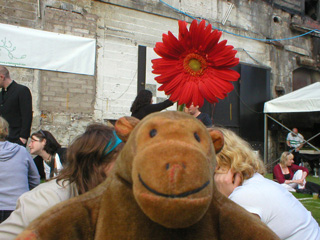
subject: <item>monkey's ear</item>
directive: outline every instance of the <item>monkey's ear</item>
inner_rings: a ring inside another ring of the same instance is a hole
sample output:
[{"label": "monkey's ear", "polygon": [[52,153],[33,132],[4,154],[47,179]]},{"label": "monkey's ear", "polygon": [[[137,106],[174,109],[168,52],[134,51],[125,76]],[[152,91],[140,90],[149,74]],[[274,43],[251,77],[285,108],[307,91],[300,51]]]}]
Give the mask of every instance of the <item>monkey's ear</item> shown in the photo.
[{"label": "monkey's ear", "polygon": [[126,142],[129,136],[134,128],[140,121],[140,120],[134,117],[124,116],[126,117],[122,117],[116,121],[115,126],[115,130],[119,138],[124,142]]},{"label": "monkey's ear", "polygon": [[215,150],[216,153],[219,153],[222,149],[224,145],[224,137],[222,132],[218,130],[210,128],[207,129],[211,137]]}]

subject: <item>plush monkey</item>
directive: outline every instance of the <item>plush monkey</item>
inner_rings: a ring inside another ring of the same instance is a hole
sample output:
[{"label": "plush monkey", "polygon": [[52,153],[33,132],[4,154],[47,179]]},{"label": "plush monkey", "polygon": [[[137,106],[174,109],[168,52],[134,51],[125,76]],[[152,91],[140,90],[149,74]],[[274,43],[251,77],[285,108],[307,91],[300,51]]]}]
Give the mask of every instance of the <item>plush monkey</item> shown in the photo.
[{"label": "plush monkey", "polygon": [[218,192],[215,186],[213,178],[215,165],[215,155],[223,146],[223,136],[221,132],[212,129],[208,131],[203,124],[195,118],[182,112],[168,112],[150,114],[140,122],[132,117],[125,117],[118,120],[115,127],[119,137],[127,141],[116,162],[113,171],[104,182],[94,189],[85,194],[62,203],[49,210],[34,221],[23,233],[17,237],[21,240],[46,240],[105,239],[109,240],[130,239],[138,240],[189,239],[213,239],[238,240],[253,239],[262,240],[279,239],[268,227],[257,218]]}]

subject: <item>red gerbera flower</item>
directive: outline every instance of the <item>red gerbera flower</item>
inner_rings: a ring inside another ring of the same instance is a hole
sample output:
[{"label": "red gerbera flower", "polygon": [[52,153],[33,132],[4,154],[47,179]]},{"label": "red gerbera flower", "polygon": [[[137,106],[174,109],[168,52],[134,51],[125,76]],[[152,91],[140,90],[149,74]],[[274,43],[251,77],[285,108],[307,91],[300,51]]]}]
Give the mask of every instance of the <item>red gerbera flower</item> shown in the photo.
[{"label": "red gerbera flower", "polygon": [[222,33],[217,30],[212,30],[211,24],[205,26],[205,21],[203,20],[198,24],[195,19],[191,24],[188,31],[186,21],[179,21],[179,36],[178,40],[169,30],[168,35],[163,33],[163,42],[157,42],[154,50],[161,58],[152,60],[153,74],[160,74],[155,79],[158,83],[162,84],[158,90],[163,90],[166,95],[170,95],[170,100],[176,102],[180,105],[185,104],[189,107],[193,103],[194,106],[202,106],[204,102],[204,98],[211,103],[218,102],[217,98],[222,99],[233,89],[233,84],[229,81],[237,81],[240,76],[238,73],[230,68],[237,65],[240,61],[235,56],[237,52],[231,45],[226,45],[227,41],[225,40],[218,42]]}]

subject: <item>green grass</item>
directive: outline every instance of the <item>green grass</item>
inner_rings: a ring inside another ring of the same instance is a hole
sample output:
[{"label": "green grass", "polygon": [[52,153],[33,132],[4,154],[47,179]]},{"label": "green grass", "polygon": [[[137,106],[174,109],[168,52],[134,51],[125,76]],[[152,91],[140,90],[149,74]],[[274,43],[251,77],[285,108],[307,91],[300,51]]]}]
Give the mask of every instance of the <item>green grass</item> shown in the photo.
[{"label": "green grass", "polygon": [[[312,215],[318,223],[319,225],[320,223],[320,199],[313,199],[311,195],[298,193],[292,193],[296,198],[300,200],[300,201],[312,214]],[[312,176],[308,176],[306,180],[310,182],[312,182],[316,183],[320,185],[320,179]],[[272,173],[270,174],[266,174],[265,177],[272,180],[273,177]]]}]

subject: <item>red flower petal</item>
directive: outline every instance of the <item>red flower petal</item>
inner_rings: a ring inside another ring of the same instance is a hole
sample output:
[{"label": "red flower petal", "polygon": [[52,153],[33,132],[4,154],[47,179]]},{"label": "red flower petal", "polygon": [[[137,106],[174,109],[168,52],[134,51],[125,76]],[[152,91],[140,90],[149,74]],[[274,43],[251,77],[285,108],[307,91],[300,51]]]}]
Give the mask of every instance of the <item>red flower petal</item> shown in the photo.
[{"label": "red flower petal", "polygon": [[222,99],[227,95],[227,93],[233,90],[233,86],[230,82],[221,80],[221,79],[216,78],[215,81],[208,81],[207,80],[206,85],[210,90],[217,98]]},{"label": "red flower petal", "polygon": [[211,93],[212,94],[216,97],[222,99],[226,96],[225,95],[226,92],[223,85],[223,80],[217,79],[219,78],[212,79],[208,78],[205,82],[206,87],[208,88]]},{"label": "red flower petal", "polygon": [[199,89],[198,85],[194,82],[193,83],[193,87],[192,98],[192,102],[188,103],[187,102],[187,107],[189,107],[192,103],[195,106],[202,106],[204,102],[204,99],[199,90]]},{"label": "red flower petal", "polygon": [[158,43],[160,42],[156,43],[156,47],[154,49],[155,52],[160,56],[164,58],[174,59],[178,59],[179,56],[174,54],[175,53],[170,52],[170,50],[162,43]]},{"label": "red flower petal", "polygon": [[239,73],[234,70],[230,69],[225,69],[221,70],[212,70],[208,71],[208,74],[213,74],[214,79],[216,77],[225,81],[237,81],[239,79],[240,75]]},{"label": "red flower petal", "polygon": [[181,105],[185,103],[187,104],[191,102],[192,95],[192,91],[193,89],[190,83],[190,80],[189,82],[185,82],[182,88],[184,90],[182,91],[181,92],[181,96],[179,98],[178,104]]},{"label": "red flower petal", "polygon": [[163,41],[164,45],[168,48],[169,51],[176,56],[179,55],[185,51],[184,47],[180,45],[178,40],[169,30],[168,35],[163,35]]},{"label": "red flower petal", "polygon": [[201,42],[203,37],[205,25],[205,21],[201,21],[198,27],[197,22],[197,20],[193,20],[190,27],[190,34],[192,38],[191,37],[192,48],[195,49],[199,49],[200,45]]},{"label": "red flower petal", "polygon": [[187,23],[184,21],[179,20],[178,22],[179,28],[179,40],[181,40],[188,37],[189,33],[187,27]]},{"label": "red flower petal", "polygon": [[[207,36],[204,42],[203,47],[204,48],[203,51],[209,53],[211,52],[213,48],[218,42],[222,34],[222,32],[215,30],[213,33]],[[211,25],[210,26],[211,28]]]},{"label": "red flower petal", "polygon": [[218,101],[214,94],[212,94],[208,88],[202,83],[204,82],[200,82],[199,85],[199,90],[200,92],[208,102],[212,103],[214,102],[218,102]]},{"label": "red flower petal", "polygon": [[183,65],[182,67],[181,61],[177,60],[165,60],[161,58],[162,59],[154,59],[152,60],[153,66],[151,67],[155,70],[151,71],[155,74],[160,74],[163,72],[168,72],[176,70],[181,71],[183,70]]},{"label": "red flower petal", "polygon": [[178,101],[179,104],[187,104],[188,107],[192,104],[202,106],[205,98],[211,103],[219,101],[217,98],[223,99],[234,88],[230,81],[236,81],[240,76],[235,70],[228,69],[239,64],[239,59],[235,58],[236,52],[232,46],[226,46],[226,40],[219,42],[222,33],[216,30],[212,32],[212,27],[209,23],[207,26],[204,20],[199,23],[195,19],[191,24],[189,30],[185,21],[179,21],[179,34],[178,39],[169,31],[167,35],[163,34],[163,42],[157,43],[154,49],[157,54],[163,58],[152,60],[153,73],[160,75],[155,78],[157,82],[163,84],[157,89],[170,96],[170,101]]},{"label": "red flower petal", "polygon": [[168,95],[172,94],[174,90],[178,87],[179,84],[183,83],[183,77],[182,79],[183,74],[181,74],[177,75],[174,79],[173,77],[173,80],[167,83],[167,82],[163,84],[163,85],[158,88],[159,91],[164,90],[167,95]]},{"label": "red flower petal", "polygon": [[[155,80],[159,83],[163,83],[167,81],[171,81],[174,77],[182,73],[178,70],[174,71],[166,72],[162,73],[162,75],[155,77]],[[153,71],[152,71],[153,73],[155,72]]]},{"label": "red flower petal", "polygon": [[[182,90],[183,90],[181,86],[180,87],[175,89],[175,90],[171,95],[169,99],[174,102],[178,101],[181,95]],[[182,86],[184,85],[182,84],[181,84]]]}]

